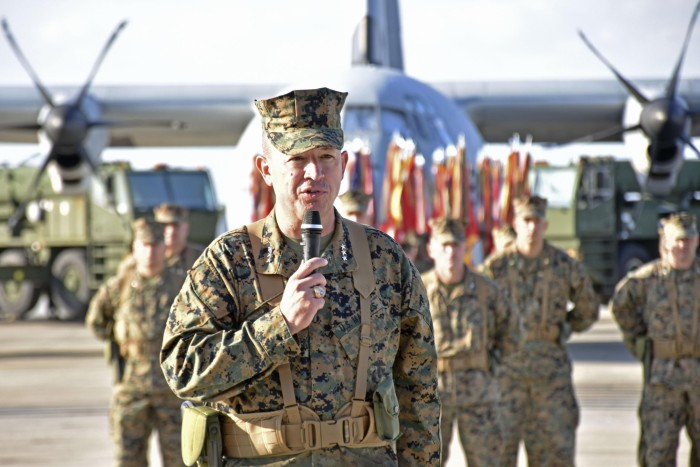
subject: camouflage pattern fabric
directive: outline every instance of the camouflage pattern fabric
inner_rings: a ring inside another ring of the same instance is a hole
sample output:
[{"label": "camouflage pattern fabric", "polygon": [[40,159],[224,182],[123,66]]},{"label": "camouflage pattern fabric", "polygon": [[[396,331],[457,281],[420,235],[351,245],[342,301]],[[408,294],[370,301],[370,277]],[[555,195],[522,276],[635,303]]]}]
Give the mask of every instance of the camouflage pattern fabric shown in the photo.
[{"label": "camouflage pattern fabric", "polygon": [[[322,254],[329,264],[320,270],[327,280],[325,303],[308,328],[292,336],[279,307],[262,302],[254,264],[263,265],[267,273],[279,274],[286,279],[296,271],[302,259],[284,240],[273,211],[267,218],[262,232],[260,256],[253,261],[250,241],[245,227],[229,231],[210,244],[191,270],[171,310],[161,353],[162,368],[168,382],[178,396],[197,401],[204,401],[222,412],[252,413],[278,410],[284,407],[277,367],[285,362],[291,365],[297,402],[313,410],[324,420],[330,420],[353,397],[360,341],[360,302],[352,282],[352,271],[358,268],[348,231],[336,210],[335,230],[331,242]],[[440,449],[436,354],[428,302],[418,273],[394,241],[379,230],[365,225],[377,287],[369,297],[372,324],[367,393],[368,401],[380,382],[393,379],[399,402],[401,436],[396,442],[380,448],[356,448],[334,447],[305,452],[299,455],[249,459],[227,459],[226,465],[303,465],[326,466],[349,465],[439,465]]]},{"label": "camouflage pattern fabric", "polygon": [[110,424],[115,447],[116,465],[139,467],[147,465],[147,453],[148,441],[152,430],[157,430],[162,453],[164,466],[183,466],[180,453],[180,405],[182,401],[173,395],[166,383],[159,365],[159,356],[163,333],[171,304],[185,278],[171,270],[166,270],[162,275],[147,279],[139,276],[135,269],[129,269],[127,274],[111,278],[99,290],[91,302],[86,319],[86,324],[98,338],[105,340],[110,339],[110,328],[125,360],[124,380],[114,386],[110,416]]},{"label": "camouflage pattern fabric", "polygon": [[457,410],[451,407],[443,406],[441,417],[441,428],[443,448],[442,465],[446,465],[449,454],[449,447],[452,439],[454,426],[456,423],[459,439],[470,467],[497,466],[503,466],[502,453],[505,440],[503,426],[499,408],[497,404],[485,404],[466,407]]},{"label": "camouflage pattern fabric", "polygon": [[296,155],[316,147],[332,147],[338,149],[342,149],[344,142],[344,135],[342,130],[340,113],[347,96],[346,92],[340,92],[327,88],[306,90],[295,90],[283,95],[263,100],[256,100],[255,104],[261,115],[263,129],[274,146],[281,152],[287,155]]},{"label": "camouflage pattern fabric", "polygon": [[[700,346],[700,335],[691,335],[694,328],[697,332],[699,325],[693,318],[700,296],[699,284],[700,264],[696,259],[692,267],[685,271],[675,270],[661,260],[655,260],[629,273],[617,286],[611,304],[611,311],[621,329],[626,346],[634,354],[637,340],[647,338],[653,340],[679,340]],[[700,393],[697,388],[700,384],[700,358],[694,357],[670,358],[652,358],[648,379],[644,386],[639,411],[641,430],[639,453],[640,465],[650,466],[663,465],[676,465],[679,431],[685,426],[694,446],[700,442]],[[682,336],[678,335],[673,308],[677,308]],[[694,450],[695,458],[690,460],[690,465],[700,465],[700,459]],[[672,305],[673,288],[677,299],[677,306]]]},{"label": "camouflage pattern fabric", "polygon": [[[530,465],[546,466],[557,465],[574,465],[575,451],[575,433],[579,419],[579,411],[575,397],[571,374],[571,363],[564,344],[571,331],[584,332],[598,319],[598,299],[583,265],[545,241],[543,249],[537,258],[529,259],[520,254],[513,245],[489,258],[484,265],[483,271],[495,280],[508,295],[518,312],[521,343],[519,350],[504,359],[499,381],[502,397],[502,413],[507,436],[505,465],[515,465],[520,440],[524,440]],[[538,329],[555,330],[555,339],[544,339],[537,336]],[[573,303],[573,309],[567,310],[568,302]],[[548,306],[543,306],[547,294]]]},{"label": "camouflage pattern fabric", "polygon": [[[493,281],[466,268],[463,281],[450,289],[440,282],[434,269],[422,274],[430,304],[438,356],[456,358],[464,357],[479,350],[487,349],[494,369],[501,357],[511,353],[518,347],[519,339],[517,316],[505,295]],[[503,427],[499,409],[500,395],[495,373],[474,369],[465,370],[441,371],[439,377],[439,391],[442,409],[441,432],[443,437],[442,452],[443,466],[448,459],[453,423],[457,423],[461,443],[470,466],[501,466],[504,441]],[[482,341],[485,334],[488,341]],[[484,322],[484,314],[488,321]]]}]

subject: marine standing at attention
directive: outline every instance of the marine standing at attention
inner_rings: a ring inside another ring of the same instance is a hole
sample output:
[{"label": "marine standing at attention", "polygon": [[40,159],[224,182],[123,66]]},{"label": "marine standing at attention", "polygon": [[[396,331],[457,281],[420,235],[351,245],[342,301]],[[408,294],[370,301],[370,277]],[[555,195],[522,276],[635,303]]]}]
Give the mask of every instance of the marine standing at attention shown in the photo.
[{"label": "marine standing at attention", "polygon": [[622,331],[625,345],[644,365],[644,385],[639,411],[641,433],[638,454],[639,466],[675,466],[680,432],[685,425],[693,446],[689,466],[700,465],[696,447],[700,441],[700,319],[700,262],[697,258],[698,236],[696,217],[684,211],[663,219],[659,234],[661,257],[629,273],[617,285],[611,304],[611,311]]},{"label": "marine standing at attention", "polygon": [[180,453],[181,428],[180,401],[170,390],[160,369],[159,358],[165,325],[170,307],[184,280],[184,276],[166,267],[163,225],[141,217],[133,222],[133,256],[134,266],[104,283],[90,302],[86,323],[96,336],[112,345],[111,359],[115,367],[115,383],[112,395],[110,418],[111,433],[115,444],[115,465],[122,467],[142,467],[148,464],[147,456],[150,434],[155,429],[158,433],[163,465],[167,467],[183,465]]},{"label": "marine standing at attention", "polygon": [[519,443],[523,439],[529,466],[574,466],[576,431],[579,420],[579,409],[574,392],[571,363],[565,344],[572,332],[584,332],[598,319],[599,301],[583,265],[543,239],[547,227],[545,199],[535,196],[517,198],[514,204],[516,240],[514,244],[486,260],[483,270],[501,286],[517,309],[520,323],[521,341],[519,350],[504,359],[499,380],[502,399],[502,414],[506,431],[505,466],[516,466]]},{"label": "marine standing at attention", "polygon": [[514,351],[518,343],[518,326],[517,317],[505,295],[493,281],[468,269],[463,260],[466,248],[464,223],[455,219],[441,218],[432,221],[428,251],[436,266],[422,275],[430,303],[438,352],[439,388],[441,402],[442,464],[447,462],[455,423],[469,467],[498,466],[503,466],[504,431],[500,413],[500,396],[496,373],[501,359]]},{"label": "marine standing at attention", "polygon": [[[266,184],[273,186],[277,202],[267,218],[224,234],[210,244],[191,270],[171,309],[161,353],[162,369],[174,393],[183,398],[204,403],[220,412],[224,465],[300,465],[305,466],[438,465],[440,460],[439,405],[437,390],[437,359],[428,302],[420,275],[393,239],[377,229],[346,220],[333,208],[347,161],[339,115],[347,94],[326,88],[294,91],[255,103],[263,123],[263,154],[254,160]],[[306,211],[319,211],[321,228],[321,257],[302,261],[302,224]]]}]

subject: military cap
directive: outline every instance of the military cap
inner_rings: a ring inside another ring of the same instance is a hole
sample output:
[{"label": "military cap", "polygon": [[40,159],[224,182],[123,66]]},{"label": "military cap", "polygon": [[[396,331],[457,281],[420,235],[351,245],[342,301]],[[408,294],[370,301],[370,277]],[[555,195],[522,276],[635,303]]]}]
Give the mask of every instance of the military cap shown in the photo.
[{"label": "military cap", "polygon": [[144,243],[164,243],[164,225],[149,218],[141,217],[132,222],[132,228],[134,240],[139,240]]},{"label": "military cap", "polygon": [[155,221],[164,224],[187,222],[188,218],[188,210],[182,206],[172,203],[163,203],[155,208],[154,209]]},{"label": "military cap", "polygon": [[491,232],[496,250],[500,250],[516,239],[516,235],[515,231],[511,225],[506,224],[499,227],[493,228]]},{"label": "military cap", "polygon": [[675,238],[687,238],[697,236],[698,234],[696,217],[688,212],[679,212],[673,214],[668,217],[661,220],[661,229],[664,236]]},{"label": "military cap", "polygon": [[428,222],[431,230],[431,238],[440,242],[455,242],[460,243],[465,241],[465,232],[467,224],[462,220],[444,217],[432,219]]},{"label": "military cap", "polygon": [[335,91],[326,87],[318,89],[304,90],[295,90],[283,95],[263,100],[256,100],[255,104],[262,118],[262,126],[267,136],[274,146],[281,152],[288,155],[296,155],[316,147],[332,147],[341,150],[345,141],[341,124],[340,113],[348,93]]},{"label": "military cap", "polygon": [[341,202],[345,211],[348,212],[356,212],[365,213],[368,208],[371,197],[372,196],[357,190],[348,190],[339,196]]},{"label": "military cap", "polygon": [[524,217],[526,218],[531,217],[546,218],[547,199],[537,196],[522,196],[514,201],[514,212],[516,217]]}]

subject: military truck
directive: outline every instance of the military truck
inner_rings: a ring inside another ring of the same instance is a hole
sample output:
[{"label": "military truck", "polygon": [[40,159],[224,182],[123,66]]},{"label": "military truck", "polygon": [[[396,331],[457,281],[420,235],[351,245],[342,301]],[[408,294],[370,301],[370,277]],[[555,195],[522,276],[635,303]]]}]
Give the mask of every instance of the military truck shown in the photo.
[{"label": "military truck", "polygon": [[135,170],[126,162],[102,163],[98,175],[94,176],[86,192],[74,194],[54,194],[46,175],[40,179],[38,194],[28,205],[20,227],[15,233],[8,227],[8,220],[16,210],[38,169],[34,167],[0,167],[0,313],[7,319],[22,318],[33,308],[43,293],[48,295],[51,309],[57,318],[67,320],[83,319],[90,299],[101,284],[116,272],[119,262],[130,250],[131,238],[130,221],[145,215],[152,215],[152,208],[163,202],[174,202],[188,208],[190,213],[190,241],[206,245],[225,229],[224,208],[218,204],[209,171],[178,169],[161,166],[148,170]]},{"label": "military truck", "polygon": [[547,198],[549,202],[547,212],[549,227],[546,236],[548,240],[584,262],[602,299],[607,301],[611,297],[617,282],[629,271],[659,256],[658,232],[659,220],[671,213],[680,210],[688,210],[700,218],[700,160],[685,160],[673,190],[664,197],[654,197],[642,191],[638,176],[629,160],[619,160],[607,157],[581,157],[578,163],[566,166],[535,165],[529,173],[529,182],[533,193]]}]

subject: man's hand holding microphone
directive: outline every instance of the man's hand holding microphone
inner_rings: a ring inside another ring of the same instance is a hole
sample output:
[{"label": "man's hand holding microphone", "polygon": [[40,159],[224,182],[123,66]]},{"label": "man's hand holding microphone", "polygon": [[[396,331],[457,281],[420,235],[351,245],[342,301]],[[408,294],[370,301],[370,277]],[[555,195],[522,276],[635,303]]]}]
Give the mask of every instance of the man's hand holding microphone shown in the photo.
[{"label": "man's hand holding microphone", "polygon": [[326,278],[316,270],[327,265],[327,260],[320,258],[320,247],[322,228],[320,213],[316,211],[306,211],[301,227],[302,235],[303,257],[304,261],[295,273],[291,275],[286,285],[280,305],[280,309],[287,322],[290,331],[292,335],[308,327],[316,314],[324,305]]}]

